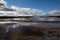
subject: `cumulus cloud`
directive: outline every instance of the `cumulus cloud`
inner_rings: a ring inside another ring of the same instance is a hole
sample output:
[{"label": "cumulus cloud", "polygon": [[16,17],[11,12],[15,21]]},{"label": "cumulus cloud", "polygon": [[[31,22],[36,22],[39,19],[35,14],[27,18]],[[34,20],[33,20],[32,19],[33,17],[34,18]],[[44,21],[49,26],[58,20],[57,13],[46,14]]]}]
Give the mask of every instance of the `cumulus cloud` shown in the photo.
[{"label": "cumulus cloud", "polygon": [[10,8],[18,11],[23,12],[27,14],[38,15],[45,15],[45,12],[44,14],[43,10],[36,9],[28,8],[23,8],[14,6],[10,6],[12,7]]},{"label": "cumulus cloud", "polygon": [[3,0],[0,0],[0,3],[3,3],[6,7],[7,2]]},{"label": "cumulus cloud", "polygon": [[[48,16],[60,16],[60,10],[54,10],[50,11],[47,15]],[[52,21],[60,21],[60,18],[55,18],[51,17],[53,18],[48,18],[45,20]]]},{"label": "cumulus cloud", "polygon": [[18,12],[19,8],[15,6],[11,6],[11,9],[16,10],[17,10]]},{"label": "cumulus cloud", "polygon": [[52,10],[54,11],[50,11],[49,14],[50,15],[56,16],[60,16],[60,10]]},{"label": "cumulus cloud", "polygon": [[[11,11],[13,12],[9,11],[5,12],[7,11],[0,11],[0,12],[0,15],[3,15],[2,13],[4,13],[5,16],[6,15],[14,15],[12,16],[17,15],[15,16],[22,15],[30,15],[39,16],[37,15],[41,16],[39,15],[45,15],[45,12],[44,14],[43,10],[36,9],[30,8],[26,8],[18,7],[13,5],[10,7],[7,6],[7,2],[3,0],[0,0],[0,3],[4,4],[7,8],[12,9],[17,11]],[[11,14],[11,13],[12,13],[13,14]]]}]

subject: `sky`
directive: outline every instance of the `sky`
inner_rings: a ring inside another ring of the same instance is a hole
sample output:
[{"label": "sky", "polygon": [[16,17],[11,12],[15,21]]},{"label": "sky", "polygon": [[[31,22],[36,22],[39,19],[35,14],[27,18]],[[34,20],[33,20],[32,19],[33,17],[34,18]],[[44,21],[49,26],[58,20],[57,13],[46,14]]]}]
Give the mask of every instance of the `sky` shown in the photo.
[{"label": "sky", "polygon": [[10,7],[14,8],[15,7],[19,9],[18,7],[22,8],[22,9],[26,10],[30,8],[31,9],[43,10],[45,12],[43,13],[48,13],[50,11],[55,10],[53,11],[57,10],[60,10],[60,0],[4,0],[9,4],[6,4]]}]

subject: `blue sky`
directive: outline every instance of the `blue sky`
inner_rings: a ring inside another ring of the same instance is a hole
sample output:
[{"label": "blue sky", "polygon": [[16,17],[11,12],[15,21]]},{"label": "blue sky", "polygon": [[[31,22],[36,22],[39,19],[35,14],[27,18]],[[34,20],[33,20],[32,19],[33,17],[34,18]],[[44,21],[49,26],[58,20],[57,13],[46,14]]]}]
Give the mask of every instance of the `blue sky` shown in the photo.
[{"label": "blue sky", "polygon": [[60,10],[60,0],[5,0],[8,2],[8,6],[14,5],[19,7],[26,8],[32,8],[36,9],[43,10],[46,12],[48,12],[52,10]]}]

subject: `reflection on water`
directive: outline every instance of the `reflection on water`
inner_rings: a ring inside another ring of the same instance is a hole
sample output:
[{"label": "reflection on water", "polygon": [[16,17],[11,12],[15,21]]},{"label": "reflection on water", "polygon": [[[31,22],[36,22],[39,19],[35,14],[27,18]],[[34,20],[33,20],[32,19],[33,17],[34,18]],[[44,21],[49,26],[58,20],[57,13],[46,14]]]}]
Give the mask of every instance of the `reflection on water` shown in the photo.
[{"label": "reflection on water", "polygon": [[[60,24],[60,23],[42,23],[44,22],[39,23],[35,23],[35,22],[31,24],[31,22],[20,22],[18,23],[9,23],[1,24],[0,22],[0,40],[60,40],[60,26],[59,28]],[[26,25],[29,23],[30,23],[30,25]],[[25,23],[26,23],[26,24],[25,25]],[[21,26],[21,24],[22,24],[22,25]],[[33,25],[32,26],[32,24],[33,24]]]}]

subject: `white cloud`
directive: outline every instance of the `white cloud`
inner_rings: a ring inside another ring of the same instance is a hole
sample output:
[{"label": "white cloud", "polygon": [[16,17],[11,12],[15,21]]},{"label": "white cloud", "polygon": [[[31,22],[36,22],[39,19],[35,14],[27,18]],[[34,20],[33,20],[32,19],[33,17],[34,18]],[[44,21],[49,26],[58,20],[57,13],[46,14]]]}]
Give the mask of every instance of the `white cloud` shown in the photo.
[{"label": "white cloud", "polygon": [[6,7],[7,2],[3,0],[0,0],[0,3],[3,3]]},{"label": "white cloud", "polygon": [[49,12],[49,15],[55,15],[53,16],[59,15],[60,17],[60,10],[53,10]]},{"label": "white cloud", "polygon": [[[49,12],[46,16],[60,16],[60,10],[53,10]],[[52,21],[60,21],[60,18],[55,18],[51,17],[53,18],[48,18],[45,20]]]},{"label": "white cloud", "polygon": [[[34,15],[35,16],[40,15],[38,16],[42,15],[46,15],[45,14],[43,11],[43,10],[36,9],[30,8],[26,8],[18,7],[13,5],[10,7],[7,6],[7,2],[3,0],[0,0],[0,3],[4,4],[6,7],[10,9],[10,8],[14,10],[17,10],[15,11],[10,12],[12,11],[0,11],[0,15],[13,15],[13,16],[16,15],[16,16],[21,15]],[[2,14],[2,13],[3,13],[4,14]]]},{"label": "white cloud", "polygon": [[24,8],[13,6],[11,6],[11,10],[12,9],[23,12],[28,13],[34,15],[45,15],[45,12],[44,14],[43,10],[34,9],[30,8]]},{"label": "white cloud", "polygon": [[15,6],[11,6],[11,9],[19,11],[17,10],[21,9]]}]

